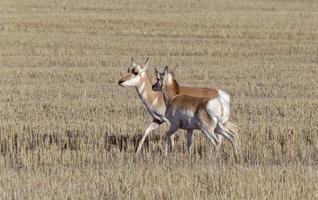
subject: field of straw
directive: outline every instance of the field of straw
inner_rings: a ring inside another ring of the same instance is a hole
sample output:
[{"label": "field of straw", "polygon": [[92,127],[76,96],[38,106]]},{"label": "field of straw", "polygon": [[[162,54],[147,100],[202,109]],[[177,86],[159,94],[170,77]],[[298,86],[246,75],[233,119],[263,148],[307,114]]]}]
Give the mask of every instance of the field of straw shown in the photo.
[{"label": "field of straw", "polygon": [[[318,199],[318,2],[309,0],[236,0],[170,1],[140,0],[136,1],[72,0],[27,1],[17,0],[0,0],[0,199],[214,199]],[[181,85],[220,88],[231,94],[231,119],[239,128],[242,162],[235,165],[230,143],[226,140],[222,146],[219,159],[215,161],[212,147],[199,131],[195,131],[193,155],[189,157],[186,150],[185,131],[179,130],[175,139],[176,147],[166,158],[162,152],[166,125],[154,132],[147,140],[140,156],[135,157],[134,153],[141,135],[152,120],[139,98],[134,88],[122,88],[117,85],[121,73],[126,73],[132,56],[140,65],[150,56],[150,62],[147,72],[155,82],[154,67],[179,66],[176,72],[177,79]]]}]

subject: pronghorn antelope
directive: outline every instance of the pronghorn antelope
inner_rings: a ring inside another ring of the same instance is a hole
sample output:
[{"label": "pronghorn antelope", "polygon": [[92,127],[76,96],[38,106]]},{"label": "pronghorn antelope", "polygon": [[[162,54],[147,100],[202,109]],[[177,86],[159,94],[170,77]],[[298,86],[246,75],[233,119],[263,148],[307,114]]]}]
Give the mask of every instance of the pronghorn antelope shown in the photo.
[{"label": "pronghorn antelope", "polygon": [[166,110],[165,115],[169,128],[166,133],[165,152],[166,154],[168,150],[168,146],[172,149],[171,136],[179,129],[183,129],[187,130],[188,134],[187,142],[188,150],[191,154],[192,136],[193,129],[200,129],[213,145],[215,147],[216,153],[218,156],[219,145],[222,140],[216,135],[214,131],[231,141],[234,151],[236,160],[238,158],[237,145],[237,140],[236,135],[224,127],[223,124],[228,120],[229,112],[229,96],[224,91],[218,90],[219,95],[213,98],[199,97],[191,96],[182,94],[178,95],[179,87],[172,73],[168,72],[168,67],[166,67],[163,74],[162,84],[153,85],[153,90],[158,91],[162,91],[164,97],[164,101],[166,105]]},{"label": "pronghorn antelope", "polygon": [[146,72],[147,66],[148,68],[149,59],[148,57],[143,67],[133,62],[133,58],[132,60],[131,67],[128,68],[128,73],[119,80],[118,84],[124,87],[131,86],[135,87],[138,94],[143,103],[152,117],[152,121],[144,133],[140,142],[139,143],[136,153],[137,154],[139,153],[146,138],[149,133],[154,130],[158,128],[162,124],[164,123],[164,116],[166,107],[165,106],[162,93],[158,92],[152,90],[152,83],[149,77]]},{"label": "pronghorn antelope", "polygon": [[[226,93],[221,90],[219,90],[212,88],[189,87],[179,86],[178,82],[174,79],[173,78],[174,87],[171,88],[173,91],[169,94],[174,95],[178,95],[183,94],[196,97],[212,99],[218,96],[224,100],[223,107],[224,107],[223,114],[223,115],[219,117],[222,119],[222,124],[238,138],[238,130],[236,125],[229,121],[230,111],[230,96]],[[153,90],[158,90],[162,85],[164,77],[164,72],[159,72],[155,67],[155,71],[157,82],[152,86]],[[190,131],[187,131],[187,143],[193,140],[192,139],[193,131],[188,130]],[[191,154],[191,149],[192,145],[188,143],[188,149],[190,154]],[[220,141],[219,145],[221,145],[222,141],[222,137],[223,136],[219,135]],[[175,73],[174,72],[177,67],[176,67],[172,70],[168,70],[173,74]]]},{"label": "pronghorn antelope", "polygon": [[[162,124],[164,123],[165,119],[165,113],[166,107],[164,101],[162,92],[157,92],[152,89],[152,83],[146,71],[148,65],[149,57],[143,66],[141,66],[133,62],[133,58],[131,65],[128,69],[127,74],[121,78],[117,83],[121,86],[126,87],[130,86],[135,87],[138,94],[143,103],[152,117],[152,121],[144,133],[139,143],[136,153],[137,155],[141,150],[142,146],[146,138],[150,132],[158,128]],[[237,128],[231,123],[226,123],[224,126],[231,130]],[[180,91],[184,91],[185,93],[191,91],[186,89],[188,87],[180,87]]]}]

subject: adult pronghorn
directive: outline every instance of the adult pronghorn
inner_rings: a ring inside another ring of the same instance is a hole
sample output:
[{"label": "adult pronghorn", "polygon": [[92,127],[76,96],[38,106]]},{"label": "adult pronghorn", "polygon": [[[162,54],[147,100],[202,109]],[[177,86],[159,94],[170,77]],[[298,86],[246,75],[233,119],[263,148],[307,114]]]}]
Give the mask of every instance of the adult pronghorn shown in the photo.
[{"label": "adult pronghorn", "polygon": [[[143,103],[152,117],[152,121],[144,133],[140,142],[137,149],[136,154],[140,152],[145,139],[150,132],[158,128],[162,124],[164,123],[165,119],[165,113],[166,107],[164,101],[162,92],[159,92],[152,90],[152,83],[146,71],[149,61],[148,57],[145,64],[141,66],[133,62],[133,58],[131,65],[128,69],[127,74],[120,79],[118,83],[121,86],[126,87],[130,86],[135,87],[138,94]],[[223,125],[230,130],[234,132],[236,128],[232,123],[228,122]],[[192,90],[186,89],[189,87],[180,87],[180,91],[181,91],[190,95]],[[211,92],[211,99],[213,96],[213,94],[218,95],[218,91],[214,92]],[[197,88],[197,91],[202,90],[202,88]]]},{"label": "adult pronghorn", "polygon": [[171,136],[180,128],[188,131],[188,135],[187,142],[188,150],[191,154],[192,138],[192,133],[194,129],[200,129],[214,146],[218,155],[219,145],[222,141],[215,133],[215,132],[230,140],[234,150],[236,161],[238,157],[237,146],[237,135],[223,126],[229,119],[229,95],[222,90],[218,90],[219,95],[213,98],[208,97],[198,97],[180,94],[178,96],[179,86],[171,72],[168,72],[168,67],[165,67],[161,82],[159,81],[153,86],[153,90],[158,91],[162,91],[166,108],[165,116],[170,127],[166,133],[166,140],[165,151],[167,154],[168,144],[171,148]]}]

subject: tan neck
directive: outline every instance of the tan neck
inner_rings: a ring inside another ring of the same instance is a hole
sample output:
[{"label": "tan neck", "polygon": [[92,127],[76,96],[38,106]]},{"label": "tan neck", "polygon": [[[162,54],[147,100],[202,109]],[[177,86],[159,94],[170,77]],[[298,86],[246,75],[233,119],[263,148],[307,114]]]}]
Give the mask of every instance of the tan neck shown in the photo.
[{"label": "tan neck", "polygon": [[172,74],[168,74],[168,77],[166,81],[165,79],[165,85],[164,83],[162,91],[164,96],[165,102],[166,103],[173,97],[177,95],[179,92],[179,85]]},{"label": "tan neck", "polygon": [[145,73],[141,76],[140,81],[140,83],[136,86],[137,94],[138,92],[139,96],[148,109],[151,107],[156,109],[160,109],[158,107],[159,106],[165,105],[163,103],[163,97],[161,92],[157,92],[152,90],[152,84],[149,77],[148,76],[145,71]]}]

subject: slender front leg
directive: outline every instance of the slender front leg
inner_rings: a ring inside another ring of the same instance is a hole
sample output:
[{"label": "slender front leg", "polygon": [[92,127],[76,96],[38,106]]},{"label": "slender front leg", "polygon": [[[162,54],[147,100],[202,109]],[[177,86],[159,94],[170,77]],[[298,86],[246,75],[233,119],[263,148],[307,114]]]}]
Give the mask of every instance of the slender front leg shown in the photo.
[{"label": "slender front leg", "polygon": [[148,127],[143,135],[142,139],[141,140],[139,143],[136,153],[138,155],[140,152],[144,142],[149,133],[154,130],[158,128],[159,128],[160,124],[156,122],[152,122]]},{"label": "slender front leg", "polygon": [[192,152],[192,140],[193,130],[187,130],[187,147],[189,155],[191,156]]},{"label": "slender front leg", "polygon": [[171,126],[170,126],[169,130],[166,132],[165,147],[165,153],[163,154],[167,155],[168,153],[168,148],[171,152],[172,148],[172,141],[173,135],[176,131],[177,129]]}]

